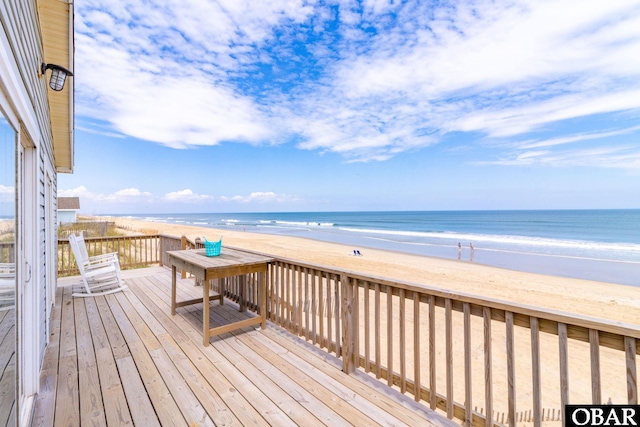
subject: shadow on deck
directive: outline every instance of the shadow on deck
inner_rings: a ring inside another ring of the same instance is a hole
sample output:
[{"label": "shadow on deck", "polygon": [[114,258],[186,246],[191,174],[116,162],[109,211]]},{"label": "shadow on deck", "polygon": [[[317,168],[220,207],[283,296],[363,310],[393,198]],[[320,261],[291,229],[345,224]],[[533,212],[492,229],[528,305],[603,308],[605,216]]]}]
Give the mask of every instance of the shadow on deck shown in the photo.
[{"label": "shadow on deck", "polygon": [[[46,351],[32,425],[37,426],[69,425],[151,426],[242,425],[331,425],[458,425],[360,372],[350,375],[343,374],[339,360],[271,324],[263,331],[251,327],[214,337],[209,348],[202,345],[202,304],[179,308],[176,316],[170,316],[171,275],[169,268],[153,267],[123,272],[129,289],[121,293],[91,298],[72,298],[72,291],[79,283],[79,277],[60,279],[52,321],[50,343]],[[212,301],[211,326],[251,315],[239,312],[233,302],[225,300],[224,306]],[[181,280],[178,287],[179,299],[198,297],[201,293],[191,280]]]}]

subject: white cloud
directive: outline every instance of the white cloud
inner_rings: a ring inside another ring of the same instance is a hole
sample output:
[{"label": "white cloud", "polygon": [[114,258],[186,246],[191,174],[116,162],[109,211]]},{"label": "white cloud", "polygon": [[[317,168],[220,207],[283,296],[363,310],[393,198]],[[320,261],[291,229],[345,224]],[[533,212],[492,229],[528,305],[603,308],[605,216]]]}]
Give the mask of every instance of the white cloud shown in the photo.
[{"label": "white cloud", "polygon": [[330,3],[296,0],[261,2],[235,0],[166,2],[132,1],[126,3],[92,0],[76,5],[76,79],[78,114],[107,120],[117,132],[177,148],[234,141],[256,144],[297,140],[300,148],[338,153],[353,161],[385,160],[401,152],[413,150],[439,142],[449,132],[478,133],[489,138],[530,137],[533,132],[548,131],[561,141],[566,132],[555,125],[565,121],[602,114],[640,113],[640,1],[562,0],[554,1],[526,0],[505,3],[486,0],[446,2],[339,1]]},{"label": "white cloud", "polygon": [[603,146],[583,149],[562,150],[550,151],[551,150],[529,151],[521,153],[510,154],[494,161],[485,161],[475,162],[476,164],[487,165],[520,166],[527,166],[540,165],[558,167],[577,166],[586,167],[609,168],[617,168],[628,169],[634,171],[640,170],[640,151],[637,146]]},{"label": "white cloud", "polygon": [[0,194],[14,194],[15,192],[15,187],[11,186],[7,186],[0,184]]},{"label": "white cloud", "polygon": [[83,210],[109,210],[115,207],[126,210],[127,206],[144,206],[148,207],[155,204],[160,205],[168,203],[179,203],[194,204],[219,202],[224,203],[255,204],[263,204],[293,202],[301,200],[296,196],[272,192],[253,192],[247,195],[225,196],[215,196],[196,193],[190,189],[185,189],[158,196],[151,193],[142,191],[136,188],[128,188],[119,190],[111,194],[94,193],[84,186],[80,186],[72,189],[61,189],[58,193],[60,197],[80,197],[81,206]]},{"label": "white cloud", "polygon": [[220,200],[224,202],[237,202],[245,204],[252,203],[260,203],[283,202],[287,202],[296,201],[299,199],[295,196],[283,194],[277,194],[273,192],[251,192],[248,196],[244,196],[238,195],[229,197],[225,196],[220,197]]},{"label": "white cloud", "polygon": [[138,189],[134,188],[126,188],[128,189],[123,189],[118,191],[114,193],[113,197],[115,198],[122,197],[141,197],[139,196],[147,197],[151,196],[151,193],[146,192],[142,192]]},{"label": "white cloud", "polygon": [[76,72],[78,112],[111,122],[117,131],[139,138],[161,143],[170,147],[181,148],[191,145],[213,145],[226,140],[237,140],[254,143],[276,138],[266,123],[269,119],[254,100],[227,83],[228,72],[235,72],[254,60],[252,46],[270,35],[273,27],[281,21],[294,22],[304,19],[311,10],[300,1],[270,2],[212,2],[192,0],[178,3],[133,1],[123,5],[100,1],[84,2],[77,6],[76,45]]},{"label": "white cloud", "polygon": [[538,141],[526,141],[513,144],[513,148],[524,149],[528,149],[544,147],[551,147],[596,139],[607,138],[631,133],[640,130],[640,126],[633,126],[635,127],[626,128],[615,131],[605,132],[599,132],[565,136]]},{"label": "white cloud", "polygon": [[58,197],[86,197],[91,199],[95,199],[99,197],[99,196],[92,193],[84,186],[80,186],[73,189],[58,189]]},{"label": "white cloud", "polygon": [[110,194],[95,193],[89,190],[84,186],[80,186],[72,189],[60,189],[57,194],[61,197],[79,197],[82,205],[85,200],[92,204],[114,204],[152,201],[154,198],[151,193],[138,190],[140,189],[132,188],[122,189]]},{"label": "white cloud", "polygon": [[185,202],[190,203],[208,201],[213,199],[211,196],[207,195],[198,194],[189,189],[185,189],[179,191],[167,193],[163,197],[164,201],[181,202]]}]

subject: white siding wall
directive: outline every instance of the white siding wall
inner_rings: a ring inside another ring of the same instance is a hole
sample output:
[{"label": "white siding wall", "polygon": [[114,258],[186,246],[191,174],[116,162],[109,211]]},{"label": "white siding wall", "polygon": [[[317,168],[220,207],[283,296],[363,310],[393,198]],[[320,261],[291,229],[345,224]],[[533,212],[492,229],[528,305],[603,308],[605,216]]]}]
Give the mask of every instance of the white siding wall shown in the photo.
[{"label": "white siding wall", "polygon": [[46,305],[47,303],[47,279],[46,275],[47,259],[46,255],[49,249],[47,247],[46,231],[45,176],[45,165],[43,156],[39,156],[38,177],[37,183],[38,191],[37,197],[38,225],[37,235],[38,233],[38,268],[37,275],[39,310],[38,316],[40,328],[38,341],[39,356],[38,365],[41,366],[47,342],[48,331],[46,329],[48,322],[46,316],[48,312]]},{"label": "white siding wall", "polygon": [[[16,260],[19,266],[28,262],[32,267],[32,282],[36,288],[36,324],[33,330],[23,330],[23,339],[37,338],[35,345],[38,353],[36,363],[23,366],[26,371],[21,373],[22,381],[28,381],[30,377],[36,388],[48,336],[48,306],[47,295],[51,295],[51,289],[56,286],[56,278],[49,263],[54,264],[56,258],[57,242],[49,240],[56,234],[49,227],[55,228],[55,221],[47,220],[55,217],[55,193],[57,185],[53,154],[52,133],[50,123],[46,81],[38,77],[38,71],[43,58],[36,4],[36,0],[0,0],[0,20],[2,24],[3,36],[8,41],[9,49],[3,41],[0,48],[6,51],[4,57],[13,58],[13,62],[4,60],[5,64],[0,67],[0,88],[11,101],[14,110],[12,115],[20,121],[21,137],[31,139],[35,145],[35,156],[37,163],[34,176],[35,188],[17,188],[29,203],[34,203],[33,218],[19,218],[29,224],[33,224],[27,236],[19,236],[19,239],[37,239],[34,251]],[[47,176],[51,178],[53,185],[53,203],[46,198]],[[18,323],[24,318],[25,312],[18,312]],[[28,395],[33,388],[27,386],[24,392]],[[21,408],[20,413],[28,412],[28,408]],[[24,354],[18,354],[19,359],[25,358]],[[29,305],[25,310],[35,308]]]},{"label": "white siding wall", "polygon": [[43,79],[39,78],[38,71],[43,60],[42,45],[40,37],[38,20],[35,0],[0,0],[2,25],[11,44],[25,92],[33,110],[35,110],[35,123],[28,123],[24,117],[25,124],[33,139],[38,144],[42,138],[46,143],[42,146],[53,165],[53,147],[51,138],[50,117],[47,98],[46,85]]},{"label": "white siding wall", "polygon": [[63,211],[58,211],[58,222],[59,224],[76,222],[76,211],[67,211],[61,210]]}]

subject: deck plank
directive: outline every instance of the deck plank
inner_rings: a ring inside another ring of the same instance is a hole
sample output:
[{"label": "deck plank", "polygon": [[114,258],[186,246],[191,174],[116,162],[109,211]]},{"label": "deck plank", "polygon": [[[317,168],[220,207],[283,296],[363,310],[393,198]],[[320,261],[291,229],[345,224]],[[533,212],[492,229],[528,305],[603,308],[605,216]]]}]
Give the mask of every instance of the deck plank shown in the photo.
[{"label": "deck plank", "polygon": [[160,374],[149,353],[114,295],[105,296],[109,306],[128,344],[129,350],[143,384],[148,394],[149,398],[160,421],[161,425],[169,426],[173,425],[178,426],[188,425]]},{"label": "deck plank", "polygon": [[133,421],[136,426],[147,426],[152,427],[161,425],[146,390],[138,370],[132,356],[131,355],[116,359],[117,368],[122,378],[122,385],[126,398],[129,403],[129,407]]},{"label": "deck plank", "polygon": [[[208,349],[204,349],[200,344],[200,336],[195,337],[196,342],[191,341],[184,329],[187,326],[181,316],[170,316],[167,310],[168,300],[161,302],[157,293],[153,291],[154,284],[149,281],[149,288],[138,288],[133,291],[141,296],[141,300],[145,305],[161,322],[168,330],[172,330],[172,336],[179,345],[181,350],[192,362],[202,377],[220,397],[243,425],[284,425],[282,417],[276,417],[280,414],[275,405],[261,406],[256,409],[237,389],[226,377],[227,371],[223,374],[211,363],[206,360],[206,353]],[[262,417],[269,418],[269,423]],[[262,414],[257,410],[263,408]]]},{"label": "deck plank", "polygon": [[126,296],[131,304],[148,325],[153,325],[157,338],[160,343],[162,348],[174,365],[176,370],[180,373],[186,384],[193,393],[205,410],[210,418],[218,424],[231,425],[239,425],[238,420],[224,402],[210,386],[208,386],[206,379],[202,376],[188,358],[183,354],[174,338],[166,332],[162,323],[157,319],[155,314],[148,310],[137,297],[134,292],[128,292]]},{"label": "deck plank", "polygon": [[62,296],[63,292],[60,289],[56,294],[56,302],[51,314],[51,329],[49,339],[49,344],[44,356],[43,365],[40,376],[40,384],[38,398],[35,403],[32,424],[43,427],[48,427],[53,426],[55,410],[54,412],[57,389],[58,370],[59,360],[59,345],[60,339]]},{"label": "deck plank", "polygon": [[[217,343],[216,347],[231,362],[233,366],[247,376],[254,385],[280,406],[287,405],[287,414],[297,425],[349,425],[344,419],[335,413],[331,407],[322,403],[316,396],[317,391],[314,386],[306,390],[297,385],[269,363],[265,363],[252,349],[243,348],[234,350],[235,345],[228,345],[227,338],[233,339],[233,335],[227,333],[213,338],[212,342]],[[210,311],[211,320],[212,324],[227,323],[231,320],[245,319],[248,314],[239,312],[237,304],[230,302],[223,306],[217,306],[215,310]],[[199,329],[202,324],[202,310],[194,306],[185,308],[178,313],[196,323]],[[255,328],[245,328],[239,331],[255,331]],[[339,404],[339,400],[333,398],[332,405]],[[220,310],[227,314],[227,318],[219,315]],[[158,291],[165,293],[166,285]]]},{"label": "deck plank", "polygon": [[[304,363],[296,367],[287,362],[282,356],[288,352],[277,345],[277,344],[267,338],[262,346],[256,339],[263,334],[251,328],[246,328],[221,337],[235,340],[238,352],[247,358],[247,361],[263,372],[267,372],[273,377],[281,378],[277,384],[299,402],[324,423],[331,426],[338,425],[353,425],[358,422],[370,425],[378,424],[366,414],[358,411],[350,402],[351,396],[329,392],[326,387],[326,376],[320,379],[309,377],[309,370],[313,371],[313,366]],[[229,306],[223,308],[227,317],[232,318],[236,316],[236,311],[230,303]]]},{"label": "deck plank", "polygon": [[111,350],[115,360],[126,357],[130,357],[130,353],[128,345],[112,312],[107,302],[106,297],[102,296],[94,299],[101,318]]},{"label": "deck plank", "polygon": [[89,324],[89,320],[86,309],[85,300],[76,300],[74,304],[74,318],[76,329],[76,344],[78,359],[79,394],[84,397],[80,400],[80,422],[84,425],[92,425],[99,426],[106,425],[105,411],[102,399],[102,392],[100,388],[100,382],[94,349],[92,335]]},{"label": "deck plank", "polygon": [[[36,398],[33,425],[49,427],[55,425],[87,426],[92,425],[180,426],[201,425],[311,426],[370,425],[452,425],[452,423],[359,370],[350,376],[342,372],[337,359],[300,338],[271,324],[264,330],[248,327],[213,337],[210,346],[202,346],[202,304],[179,308],[175,317],[170,314],[171,273],[169,269],[153,267],[124,273],[129,289],[119,293],[92,298],[72,298],[72,280],[61,280],[52,314],[52,330],[41,373],[40,393]],[[210,313],[210,324],[219,325],[254,316],[251,312],[240,312],[236,303],[229,300],[223,306],[214,301]],[[193,285],[193,280],[178,280],[179,299],[201,297],[202,288]]]},{"label": "deck plank", "polygon": [[63,295],[62,304],[60,344],[60,349],[55,410],[54,426],[59,426],[80,425],[80,416],[78,386],[78,367],[73,304],[73,299],[71,295],[71,288],[65,288]]},{"label": "deck plank", "polygon": [[[122,292],[115,295],[133,326],[139,335],[144,346],[148,351],[160,374],[182,414],[189,425],[201,425],[213,427],[215,425],[194,394],[190,390],[186,382],[162,346],[159,340],[140,313],[134,308],[129,299],[129,296]],[[151,323],[157,332],[165,333],[164,329],[155,322]],[[131,294],[130,290],[126,294]]]},{"label": "deck plank", "polygon": [[[247,373],[219,352],[219,346],[211,346],[207,348],[215,348],[216,353],[221,355],[211,359],[215,364],[215,368],[233,384],[234,389],[244,396],[265,419],[271,425],[297,425],[290,417],[299,413],[298,407],[293,404],[288,405],[285,412],[280,406],[290,397],[276,390],[267,382],[268,390],[259,386],[263,383],[257,383],[248,377]],[[201,329],[202,325],[202,310],[198,310],[197,315],[191,315],[187,307],[182,315],[174,316],[175,319],[179,319],[186,324],[195,325],[195,330],[192,325],[190,337],[192,344],[201,345],[202,337]],[[314,417],[305,411],[301,415],[308,425],[313,425]],[[157,287],[158,292],[166,297],[166,286]],[[168,310],[168,303],[163,307]],[[163,299],[168,302],[168,298]],[[183,288],[183,292],[187,293]]]},{"label": "deck plank", "polygon": [[[410,425],[424,421],[422,417],[406,416],[406,410],[394,411],[393,407],[398,403],[388,398],[380,408],[380,399],[385,399],[376,393],[364,392],[362,387],[351,388],[342,381],[351,377],[335,371],[335,367],[341,368],[341,362],[336,361],[336,366],[326,364],[326,359],[320,358],[315,359],[316,365],[329,369],[331,373],[336,375],[332,378],[327,378],[326,374],[310,363],[311,359],[308,349],[302,349],[303,357],[296,356],[292,348],[299,345],[290,341],[278,341],[273,339],[272,329],[267,330],[266,333],[252,333],[248,328],[244,333],[239,332],[235,334],[239,342],[246,346],[242,352],[247,352],[251,349],[259,353],[265,362],[277,367],[294,381],[299,382],[310,390],[314,390],[314,394],[318,396],[318,389],[313,387],[313,379],[334,394],[342,397],[341,402],[348,401],[350,405],[355,407],[365,415],[365,419],[375,419],[377,422],[369,421],[372,425],[378,422],[390,425],[405,422]],[[224,316],[231,317],[237,316],[236,311],[230,309]],[[299,338],[292,335],[289,338],[301,343]],[[348,411],[337,410],[343,415],[347,415]],[[412,409],[418,406],[410,402]],[[372,396],[370,400],[363,396]],[[361,387],[361,382],[355,382]],[[278,338],[283,335],[275,334]]]},{"label": "deck plank", "polygon": [[124,426],[133,424],[119,374],[109,340],[97,307],[96,300],[92,298],[86,298],[84,301],[87,314],[88,323],[93,341],[95,355],[103,400],[104,409],[108,425],[119,425]]}]

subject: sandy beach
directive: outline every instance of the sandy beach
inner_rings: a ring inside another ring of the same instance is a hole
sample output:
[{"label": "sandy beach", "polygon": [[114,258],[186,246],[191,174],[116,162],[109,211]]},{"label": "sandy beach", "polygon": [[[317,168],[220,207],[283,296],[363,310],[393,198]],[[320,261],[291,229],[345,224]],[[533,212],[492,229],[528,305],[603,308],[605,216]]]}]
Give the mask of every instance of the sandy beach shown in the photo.
[{"label": "sandy beach", "polygon": [[444,289],[534,306],[640,325],[640,288],[615,284],[514,271],[465,261],[452,260],[370,249],[362,249],[362,257],[353,256],[353,248],[349,246],[294,237],[214,229],[210,228],[144,221],[120,217],[99,217],[114,222],[119,226],[133,231],[180,236],[184,235],[192,240],[206,235],[212,241],[223,235],[223,245],[254,250],[292,259],[365,273],[369,275],[385,277]]},{"label": "sandy beach", "polygon": [[[152,234],[159,233],[174,236],[187,236],[190,240],[204,236],[213,241],[223,234],[223,245],[254,250],[286,258],[378,276],[462,293],[626,323],[640,325],[640,289],[636,287],[520,272],[477,264],[467,261],[450,260],[392,252],[359,248],[363,256],[353,256],[353,247],[295,237],[281,236],[144,221],[119,217],[99,217],[113,222],[131,232]],[[624,355],[604,347],[601,352],[602,387],[603,399],[612,398],[614,403],[626,403]],[[558,357],[557,336],[541,336],[543,377],[543,408],[559,410]],[[588,345],[574,342],[570,346],[570,361],[571,395],[573,403],[590,403],[590,377]],[[531,409],[531,391],[527,389],[531,373],[527,330],[522,330],[515,340],[523,342],[516,369],[518,380],[518,410]],[[483,375],[482,324],[481,319],[473,324],[474,402],[483,402]],[[503,352],[494,352],[494,409],[499,412],[507,411],[506,362]],[[455,381],[454,394],[456,401],[464,401],[463,381],[460,377]],[[461,320],[454,328],[454,348],[462,348]],[[454,362],[455,371],[463,375],[463,356],[457,353]],[[504,342],[504,328],[492,332],[494,342]],[[445,384],[444,369],[438,369],[438,393]],[[444,352],[439,352],[437,362],[444,367]],[[439,330],[436,339],[444,343],[444,330]],[[545,425],[558,425],[552,421]]]}]

